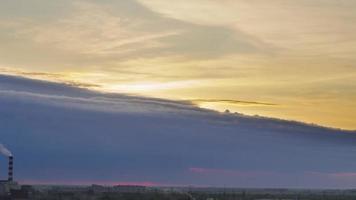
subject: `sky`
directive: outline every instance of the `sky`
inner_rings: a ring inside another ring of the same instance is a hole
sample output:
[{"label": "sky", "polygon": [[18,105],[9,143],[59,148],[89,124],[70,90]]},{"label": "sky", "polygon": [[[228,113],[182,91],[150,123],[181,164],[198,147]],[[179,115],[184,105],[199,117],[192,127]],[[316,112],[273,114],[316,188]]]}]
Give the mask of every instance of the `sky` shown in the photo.
[{"label": "sky", "polygon": [[[344,189],[355,188],[356,182],[356,132],[322,127],[303,123],[230,113],[222,113],[197,107],[193,103],[185,101],[176,101],[128,95],[106,93],[88,90],[61,83],[54,83],[12,76],[0,75],[0,155],[0,169],[6,169],[9,154],[14,155],[14,180],[22,184],[99,184],[106,185],[129,184],[155,186],[201,186],[255,188],[340,188]],[[0,170],[0,179],[6,179],[6,170]]]},{"label": "sky", "polygon": [[189,101],[201,107],[222,111],[228,109],[233,112],[299,121],[346,129],[356,129],[356,56],[356,2],[352,0],[269,0],[191,0],[187,1],[145,0],[64,0],[58,1],[36,0],[1,0],[0,5],[0,73],[67,83],[106,92],[127,93],[144,96]]}]

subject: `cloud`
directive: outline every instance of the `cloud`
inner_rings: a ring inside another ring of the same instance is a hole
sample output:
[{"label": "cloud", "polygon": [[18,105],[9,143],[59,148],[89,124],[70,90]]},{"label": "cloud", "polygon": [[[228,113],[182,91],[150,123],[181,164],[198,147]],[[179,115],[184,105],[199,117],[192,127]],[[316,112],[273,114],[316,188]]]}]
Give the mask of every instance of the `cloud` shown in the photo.
[{"label": "cloud", "polygon": [[[170,185],[193,185],[269,187],[300,187],[304,186],[317,187],[347,187],[350,183],[337,179],[331,183],[315,176],[310,176],[305,172],[335,173],[352,172],[356,164],[354,160],[356,139],[353,132],[331,129],[283,120],[220,113],[195,107],[192,103],[118,94],[101,93],[60,84],[2,75],[0,79],[0,117],[1,139],[16,157],[16,178],[20,180],[34,180],[38,182],[51,182],[57,180],[62,183],[107,183],[126,182],[139,183],[146,182]],[[266,176],[254,176],[262,171]]]},{"label": "cloud", "polygon": [[50,79],[49,78],[55,79],[53,78],[60,78],[64,76],[64,75],[57,73],[39,72],[33,72],[24,70],[2,67],[0,67],[0,70],[1,74],[14,75],[21,75],[25,76],[41,78],[42,77]]},{"label": "cloud", "polygon": [[[106,112],[150,112],[148,113],[169,111],[174,112],[184,112],[184,110],[191,113],[194,111],[203,111],[203,109],[196,108],[192,104],[175,101],[171,101],[152,98],[145,98],[133,96],[129,96],[110,94],[105,95],[100,93],[96,93],[88,90],[79,90],[72,84],[65,84],[61,86],[61,84],[52,83],[43,88],[42,87],[46,82],[16,78],[9,78],[6,76],[0,76],[0,81],[5,82],[1,87],[0,85],[0,99],[11,99],[16,100],[27,99],[34,102],[42,104],[53,105],[64,107],[69,107],[78,109],[99,111]],[[24,87],[21,87],[26,81],[28,85]],[[5,84],[7,80],[11,80],[10,83]],[[14,87],[14,85],[20,86],[20,88]],[[59,92],[62,89],[63,93]],[[139,106],[143,104],[146,106]],[[52,92],[57,90],[58,92]]]},{"label": "cloud", "polygon": [[14,69],[10,68],[0,67],[0,73],[4,75],[16,76],[20,76],[28,78],[33,78],[41,80],[45,80],[55,82],[60,82],[66,84],[70,86],[86,88],[91,88],[93,89],[102,87],[98,84],[90,83],[86,83],[73,80],[69,80],[68,75],[66,75],[62,73],[53,73],[43,72],[29,71],[18,69]]},{"label": "cloud", "polygon": [[[65,69],[71,68],[82,69],[92,68],[96,69],[111,68],[124,69],[124,66],[120,66],[120,62],[141,58],[169,57],[170,58],[179,57],[187,59],[198,60],[222,57],[235,54],[254,54],[265,53],[271,50],[269,46],[255,38],[243,33],[221,27],[208,26],[179,21],[160,16],[134,1],[125,1],[117,3],[109,3],[100,1],[76,1],[70,2],[64,1],[62,7],[68,7],[66,11],[62,10],[56,16],[44,21],[36,18],[36,13],[32,13],[32,17],[21,18],[15,17],[9,19],[1,18],[0,40],[7,41],[1,50],[8,55],[2,64],[27,65],[31,64],[34,69],[44,65]],[[21,55],[25,62],[15,61],[12,57],[14,52]],[[19,49],[20,44],[26,44],[26,48]],[[52,6],[45,3],[44,7]]]},{"label": "cloud", "polygon": [[[225,24],[230,24],[236,21],[236,14],[232,13],[233,8],[231,6],[237,5],[232,1],[224,1],[223,3],[210,0],[205,1],[201,0],[192,1],[188,3],[186,2],[175,2],[174,4],[176,9],[172,9],[169,5],[169,3],[161,0],[138,0],[142,3],[153,10],[164,15],[165,16],[175,18],[181,20],[188,21],[194,23],[206,25],[213,25],[220,26]],[[206,15],[208,13],[209,17]]]},{"label": "cloud", "polygon": [[46,25],[41,24],[37,25],[33,25],[31,29],[27,30],[24,34],[32,35],[35,42],[46,44],[51,44],[52,46],[78,54],[102,56],[126,54],[138,50],[135,46],[140,46],[140,50],[147,48],[155,48],[161,45],[156,40],[163,37],[178,34],[177,31],[154,32],[134,31],[139,24],[143,22],[139,20],[127,19],[119,16],[115,16],[107,7],[102,5],[86,2],[74,1],[74,9],[71,15],[58,20],[53,23]]},{"label": "cloud", "polygon": [[191,101],[198,104],[201,103],[224,103],[236,105],[245,106],[250,106],[248,105],[255,106],[276,106],[279,104],[268,103],[264,102],[248,101],[237,100],[223,99],[192,99],[189,101]]},{"label": "cloud", "polygon": [[284,1],[279,0],[271,2],[267,2],[262,0],[246,1],[240,0],[236,1],[230,0],[219,1],[209,0],[198,0],[186,2],[181,1],[172,3],[162,0],[140,0],[141,3],[156,12],[164,16],[183,21],[197,24],[229,28],[236,31],[237,33],[242,32],[261,41],[274,47],[275,51],[284,56],[292,57],[296,55],[310,57],[326,56],[352,59],[351,52],[356,51],[353,44],[355,39],[354,35],[355,29],[351,27],[353,22],[356,18],[354,10],[356,4],[351,0],[346,0],[341,3],[330,0],[322,1],[317,0],[307,1],[309,0],[294,1],[290,0]]},{"label": "cloud", "polygon": [[[64,96],[50,95],[27,92],[12,91],[0,90],[1,98],[8,98],[16,100],[17,99],[28,99],[34,102],[44,104],[55,105],[63,107],[71,107],[77,109],[92,110],[106,112],[145,112],[154,113],[156,109],[156,111],[163,112],[164,110],[181,112],[185,110],[192,112],[194,109],[199,110],[198,108],[195,108],[188,104],[185,105],[180,103],[168,102],[157,100],[152,99],[130,98],[126,99],[122,99],[102,97],[92,97],[88,98]],[[143,103],[147,105],[144,107],[138,106]]]}]

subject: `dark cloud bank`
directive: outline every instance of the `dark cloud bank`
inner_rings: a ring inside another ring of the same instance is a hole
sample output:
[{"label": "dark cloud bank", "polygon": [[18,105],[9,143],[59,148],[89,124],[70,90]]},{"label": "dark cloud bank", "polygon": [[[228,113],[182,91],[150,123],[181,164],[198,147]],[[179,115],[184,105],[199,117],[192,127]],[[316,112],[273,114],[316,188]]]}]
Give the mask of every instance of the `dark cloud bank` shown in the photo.
[{"label": "dark cloud bank", "polygon": [[[252,117],[236,114],[223,114],[198,108],[189,103],[114,94],[105,94],[77,88],[68,85],[45,82],[9,76],[0,76],[0,140],[13,152],[16,162],[15,172],[18,179],[24,181],[81,183],[102,182],[153,182],[158,184],[185,185],[256,187],[322,187],[343,188],[356,186],[356,132],[349,132],[282,120]],[[5,159],[1,158],[1,165],[5,166]]]}]

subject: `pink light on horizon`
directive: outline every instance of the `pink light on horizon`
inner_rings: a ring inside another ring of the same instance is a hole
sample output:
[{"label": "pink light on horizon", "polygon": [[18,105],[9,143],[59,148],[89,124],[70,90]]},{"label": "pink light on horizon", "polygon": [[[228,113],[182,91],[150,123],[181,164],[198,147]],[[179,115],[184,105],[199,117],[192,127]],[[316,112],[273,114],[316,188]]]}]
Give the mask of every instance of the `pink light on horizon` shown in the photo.
[{"label": "pink light on horizon", "polygon": [[337,178],[346,178],[355,179],[356,177],[356,173],[352,172],[345,172],[341,173],[333,173],[329,174],[330,177]]},{"label": "pink light on horizon", "polygon": [[157,187],[188,187],[186,186],[193,187],[208,187],[209,185],[194,184],[190,183],[177,184],[163,183],[148,181],[98,181],[92,180],[94,181],[88,180],[83,181],[65,180],[34,180],[24,179],[19,181],[20,184],[37,185],[58,185],[79,186],[89,186],[93,185],[112,186],[136,186]]},{"label": "pink light on horizon", "polygon": [[330,173],[314,172],[309,172],[309,174],[321,177],[331,178],[331,179],[348,180],[355,180],[356,182],[356,172],[336,172]]},{"label": "pink light on horizon", "polygon": [[167,184],[155,183],[157,182],[143,181],[99,181],[95,180],[91,181],[87,180],[83,181],[79,180],[55,180],[57,181],[49,180],[20,180],[19,182],[22,184],[42,185],[82,185],[87,186],[95,184],[97,185],[112,186],[124,185],[127,186],[144,186],[149,187],[160,186],[164,186]]}]

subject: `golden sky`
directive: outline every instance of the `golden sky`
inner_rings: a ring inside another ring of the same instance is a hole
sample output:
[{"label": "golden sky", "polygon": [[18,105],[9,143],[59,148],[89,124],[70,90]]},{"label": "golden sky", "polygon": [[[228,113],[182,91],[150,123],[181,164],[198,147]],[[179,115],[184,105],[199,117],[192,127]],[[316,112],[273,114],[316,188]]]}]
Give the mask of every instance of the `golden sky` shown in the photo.
[{"label": "golden sky", "polygon": [[191,100],[203,107],[224,111],[225,109],[246,114],[268,116],[301,121],[346,129],[356,129],[356,1],[352,0],[186,0],[177,1],[157,0],[63,0],[59,1],[37,0],[1,0],[0,5],[0,71],[5,74],[16,74],[36,78],[59,81],[84,83],[104,91],[128,93],[180,100]]}]

